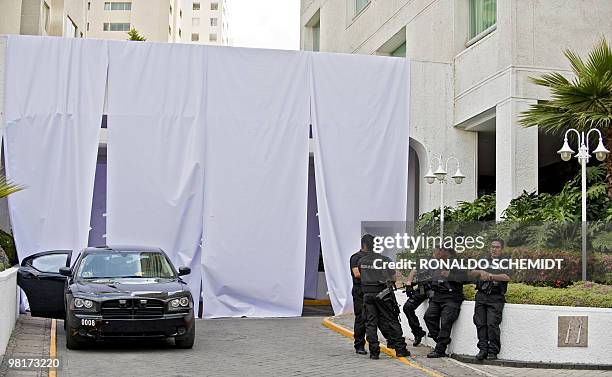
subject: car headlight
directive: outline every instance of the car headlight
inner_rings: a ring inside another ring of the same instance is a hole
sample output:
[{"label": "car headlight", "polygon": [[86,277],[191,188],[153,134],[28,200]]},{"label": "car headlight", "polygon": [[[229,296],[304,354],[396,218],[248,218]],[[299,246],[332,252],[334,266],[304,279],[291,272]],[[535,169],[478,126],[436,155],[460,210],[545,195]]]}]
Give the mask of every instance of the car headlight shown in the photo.
[{"label": "car headlight", "polygon": [[191,301],[189,297],[180,297],[182,298],[177,298],[170,300],[169,305],[169,310],[178,310],[187,309],[191,307]]},{"label": "car headlight", "polygon": [[78,298],[74,298],[73,303],[74,308],[77,310],[84,310],[91,311],[95,310],[95,306],[93,301],[88,299]]}]

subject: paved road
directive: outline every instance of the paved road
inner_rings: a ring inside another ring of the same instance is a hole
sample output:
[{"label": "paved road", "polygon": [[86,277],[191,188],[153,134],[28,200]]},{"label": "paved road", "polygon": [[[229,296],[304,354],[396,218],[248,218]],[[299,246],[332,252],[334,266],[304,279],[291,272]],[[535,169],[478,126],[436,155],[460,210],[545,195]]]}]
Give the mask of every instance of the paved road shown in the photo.
[{"label": "paved road", "polygon": [[[63,365],[58,376],[148,376],[302,376],[306,375],[335,376],[371,375],[392,376],[424,376],[423,372],[381,354],[381,360],[375,361],[353,353],[351,340],[321,326],[322,317],[288,319],[239,319],[198,321],[198,337],[195,348],[187,351],[174,349],[171,341],[165,342],[143,343],[126,342],[100,345],[85,351],[68,351],[65,347],[65,339],[61,320],[58,324],[58,353]],[[472,376],[477,375],[507,377],[525,376],[534,377],[554,376],[559,377],[612,377],[612,371],[589,371],[511,368],[480,365],[475,366],[462,364],[450,359],[425,359],[429,347],[409,347],[413,354],[412,361],[447,376]],[[48,370],[25,370],[7,369],[7,357],[47,357],[49,349],[50,321],[21,315],[0,368],[0,376],[21,377],[45,377]]]},{"label": "paved road", "polygon": [[358,375],[373,376],[427,376],[420,371],[382,354],[380,360],[372,360],[354,353],[349,339],[321,326],[322,317],[286,319],[238,319],[198,320],[196,345],[193,350],[173,350],[172,341],[146,344],[133,343],[105,344],[85,351],[70,351],[65,348],[65,336],[61,325],[58,321],[58,354],[64,365],[57,375],[61,377],[128,376],[132,377],[173,376],[267,376],[354,376]]}]

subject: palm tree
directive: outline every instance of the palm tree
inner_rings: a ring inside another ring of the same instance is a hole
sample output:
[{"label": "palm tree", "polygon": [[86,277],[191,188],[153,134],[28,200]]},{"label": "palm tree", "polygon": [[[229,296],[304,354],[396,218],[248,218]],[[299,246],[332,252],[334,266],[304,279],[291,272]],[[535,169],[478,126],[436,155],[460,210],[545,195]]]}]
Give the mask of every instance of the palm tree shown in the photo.
[{"label": "palm tree", "polygon": [[[530,78],[533,83],[549,88],[551,95],[551,100],[532,105],[521,116],[520,123],[526,127],[537,126],[545,132],[559,134],[570,128],[575,128],[579,130],[587,130],[594,127],[603,132],[606,148],[612,151],[612,52],[606,39],[602,38],[589,53],[586,63],[578,54],[570,50],[565,50],[564,54],[570,63],[574,76],[571,80],[557,72],[548,73],[538,78]],[[608,197],[612,198],[612,158],[606,159],[606,185]]]},{"label": "palm tree", "polygon": [[2,198],[19,191],[23,190],[25,187],[17,184],[8,179],[2,174],[0,174],[0,198]]},{"label": "palm tree", "polygon": [[[0,198],[2,198],[19,191],[23,190],[26,187],[16,184],[10,180],[8,180],[4,174],[0,174]],[[3,249],[3,246],[0,246],[0,271],[11,266],[11,261],[15,259],[14,251],[10,257],[6,253],[8,252]],[[11,254],[9,249],[9,254]]]}]

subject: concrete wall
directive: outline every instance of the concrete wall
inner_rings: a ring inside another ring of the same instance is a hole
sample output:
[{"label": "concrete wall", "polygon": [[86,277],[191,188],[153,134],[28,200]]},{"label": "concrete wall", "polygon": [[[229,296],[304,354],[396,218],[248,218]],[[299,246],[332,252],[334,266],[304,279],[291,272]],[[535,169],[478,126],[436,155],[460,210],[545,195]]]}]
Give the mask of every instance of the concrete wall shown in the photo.
[{"label": "concrete wall", "polygon": [[18,315],[18,294],[16,281],[17,275],[17,268],[13,268],[0,272],[0,359],[1,361],[4,354]]},{"label": "concrete wall", "polygon": [[[503,321],[501,325],[501,351],[498,356],[501,359],[531,362],[547,362],[563,364],[575,363],[590,364],[612,365],[612,343],[609,338],[612,331],[612,309],[608,308],[563,307],[557,306],[506,304],[503,313]],[[476,329],[473,323],[474,301],[464,301],[458,320],[454,324],[451,336],[452,340],[447,352],[464,355],[474,355],[478,354]],[[557,334],[558,316],[574,316],[572,315],[588,316],[588,347],[557,347]],[[426,329],[423,316],[427,308],[427,302],[419,307],[416,313],[420,320],[422,328]],[[401,314],[404,336],[413,340],[405,315]],[[406,300],[405,294],[398,292],[395,297],[402,306]],[[423,343],[432,346],[436,345],[430,338],[426,338]]]}]

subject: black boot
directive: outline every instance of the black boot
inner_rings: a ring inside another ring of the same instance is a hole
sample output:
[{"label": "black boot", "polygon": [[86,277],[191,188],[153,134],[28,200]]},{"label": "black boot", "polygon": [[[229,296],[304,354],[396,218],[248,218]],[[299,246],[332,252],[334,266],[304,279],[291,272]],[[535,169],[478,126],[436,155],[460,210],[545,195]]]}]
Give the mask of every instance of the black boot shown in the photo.
[{"label": "black boot", "polygon": [[366,355],[367,353],[367,351],[362,347],[360,348],[356,348],[356,353],[362,355]]},{"label": "black boot", "polygon": [[498,356],[497,358],[497,354],[488,354],[487,356],[487,360],[497,360]]},{"label": "black boot", "polygon": [[402,350],[396,350],[396,356],[399,357],[407,357],[411,355],[411,354],[408,350],[404,349]]},{"label": "black boot", "polygon": [[475,356],[476,360],[483,360],[487,358],[487,351],[482,350]]},{"label": "black boot", "polygon": [[419,345],[421,343],[422,339],[426,334],[427,333],[423,332],[417,335],[414,335],[414,337],[413,346],[415,347]]},{"label": "black boot", "polygon": [[371,352],[370,356],[370,359],[378,360],[379,358],[379,354],[373,354]]},{"label": "black boot", "polygon": [[440,353],[435,350],[427,354],[427,358],[439,358],[446,357],[446,354],[444,353]]}]

